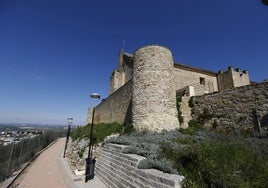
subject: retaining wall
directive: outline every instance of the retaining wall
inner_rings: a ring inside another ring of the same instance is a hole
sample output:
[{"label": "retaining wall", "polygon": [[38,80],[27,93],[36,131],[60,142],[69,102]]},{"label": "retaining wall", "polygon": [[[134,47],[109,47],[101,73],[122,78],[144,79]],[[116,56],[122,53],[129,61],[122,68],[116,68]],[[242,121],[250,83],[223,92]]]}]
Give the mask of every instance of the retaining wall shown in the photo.
[{"label": "retaining wall", "polygon": [[216,124],[223,128],[245,128],[245,129],[253,127],[253,123],[252,113],[253,109],[256,109],[262,126],[268,126],[268,82],[261,82],[263,83],[253,84],[249,85],[235,88],[230,90],[224,90],[216,93],[208,94],[202,95],[204,96],[193,97],[193,102],[194,106],[192,109],[192,114],[193,118],[197,118],[200,113],[201,115],[205,108],[206,109],[215,116],[206,124],[209,125]]},{"label": "retaining wall", "polygon": [[140,187],[149,188],[177,188],[181,187],[181,183],[183,179],[183,176],[176,175],[174,174],[170,174],[164,173],[160,171],[152,169],[138,169],[137,166],[141,160],[146,158],[135,154],[126,154],[122,153],[123,148],[128,146],[119,145],[115,144],[105,144],[102,150],[102,153],[96,162],[96,173],[99,179],[101,179],[108,187],[113,188],[123,188],[127,187],[136,188]]}]

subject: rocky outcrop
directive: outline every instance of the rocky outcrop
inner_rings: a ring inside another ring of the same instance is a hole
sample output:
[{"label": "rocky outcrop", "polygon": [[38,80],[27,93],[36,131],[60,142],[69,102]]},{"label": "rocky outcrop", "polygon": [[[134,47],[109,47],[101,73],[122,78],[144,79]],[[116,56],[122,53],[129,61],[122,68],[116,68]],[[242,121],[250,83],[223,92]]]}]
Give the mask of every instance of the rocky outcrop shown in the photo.
[{"label": "rocky outcrop", "polygon": [[70,166],[75,175],[81,175],[85,173],[85,160],[88,149],[86,146],[88,145],[88,140],[86,139],[80,139],[82,140],[77,140],[69,143],[66,155],[66,159]]}]

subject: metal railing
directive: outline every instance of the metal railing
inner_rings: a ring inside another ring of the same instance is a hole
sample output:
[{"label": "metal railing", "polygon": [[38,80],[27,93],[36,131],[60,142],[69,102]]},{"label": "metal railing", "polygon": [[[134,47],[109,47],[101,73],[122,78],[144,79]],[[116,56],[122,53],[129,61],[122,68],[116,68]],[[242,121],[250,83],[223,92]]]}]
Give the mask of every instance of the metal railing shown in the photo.
[{"label": "metal railing", "polygon": [[40,151],[52,142],[57,138],[57,135],[52,133],[44,133],[42,134],[34,135],[30,137],[26,137],[19,139],[16,137],[14,137],[11,143],[7,145],[0,145],[0,182],[1,182],[13,175],[13,171],[14,172],[21,169],[23,165],[24,164],[34,157],[36,153]]}]

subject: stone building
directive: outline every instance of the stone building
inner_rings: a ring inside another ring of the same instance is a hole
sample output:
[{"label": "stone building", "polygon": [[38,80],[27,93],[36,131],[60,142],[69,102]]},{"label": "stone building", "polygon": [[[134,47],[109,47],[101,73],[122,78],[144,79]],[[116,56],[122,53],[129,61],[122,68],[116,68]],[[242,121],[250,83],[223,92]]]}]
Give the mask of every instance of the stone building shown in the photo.
[{"label": "stone building", "polygon": [[[110,94],[105,100],[96,107],[95,123],[109,123],[113,122],[124,123],[132,123],[136,129],[141,130],[147,129],[156,131],[160,131],[164,129],[168,130],[180,127],[177,116],[176,101],[176,92],[183,91],[185,96],[199,96],[205,94],[251,84],[250,83],[248,71],[243,71],[229,67],[227,71],[219,71],[218,73],[174,62],[171,51],[165,47],[157,45],[152,45],[139,48],[133,55],[120,50],[118,68],[111,73],[110,81]],[[91,114],[89,111],[87,124],[91,122]]]}]

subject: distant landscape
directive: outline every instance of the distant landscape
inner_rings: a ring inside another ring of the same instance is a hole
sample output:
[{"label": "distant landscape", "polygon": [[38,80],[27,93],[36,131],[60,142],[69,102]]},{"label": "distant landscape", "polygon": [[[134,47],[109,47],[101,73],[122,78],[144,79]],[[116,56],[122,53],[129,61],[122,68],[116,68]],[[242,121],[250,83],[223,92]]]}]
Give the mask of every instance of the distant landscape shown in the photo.
[{"label": "distant landscape", "polygon": [[58,129],[65,129],[63,128],[67,126],[65,125],[57,125],[49,124],[51,125],[40,124],[18,123],[0,123],[0,132],[3,131],[16,131],[29,130],[33,130],[33,129],[37,130],[41,130]]},{"label": "distant landscape", "polygon": [[0,154],[1,152],[0,159],[0,183],[11,176],[12,176],[13,172],[22,168],[24,164],[31,160],[36,154],[58,138],[61,137],[65,137],[67,131],[66,126],[60,125],[31,124],[9,123],[0,123]]}]

